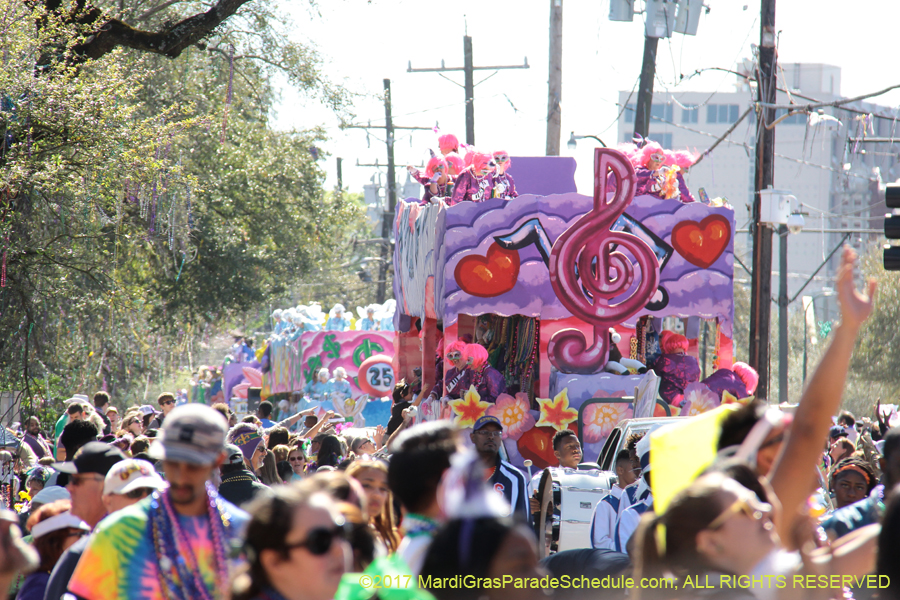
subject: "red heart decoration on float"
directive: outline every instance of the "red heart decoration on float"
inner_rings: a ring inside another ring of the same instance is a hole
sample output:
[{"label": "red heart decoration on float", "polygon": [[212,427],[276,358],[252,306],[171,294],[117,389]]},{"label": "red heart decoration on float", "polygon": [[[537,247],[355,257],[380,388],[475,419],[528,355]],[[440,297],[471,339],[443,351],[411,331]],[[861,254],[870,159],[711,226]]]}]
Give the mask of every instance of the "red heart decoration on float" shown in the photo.
[{"label": "red heart decoration on float", "polygon": [[519,274],[520,260],[518,250],[507,250],[494,243],[488,249],[486,257],[475,255],[465,257],[459,261],[454,272],[454,277],[457,283],[463,291],[473,296],[482,297],[495,297],[512,290],[516,283]]},{"label": "red heart decoration on float", "polygon": [[721,215],[713,214],[699,222],[693,221],[683,221],[676,224],[672,230],[671,241],[672,245],[689,263],[702,268],[708,268],[720,257],[727,247],[731,236],[731,225],[727,218]]},{"label": "red heart decoration on float", "polygon": [[[559,466],[559,461],[554,454],[552,446],[552,440],[557,431],[553,427],[534,427],[526,432],[518,439],[517,446],[523,458],[532,460],[535,468],[542,469],[551,466]],[[577,425],[573,423],[568,428],[577,433]]]}]

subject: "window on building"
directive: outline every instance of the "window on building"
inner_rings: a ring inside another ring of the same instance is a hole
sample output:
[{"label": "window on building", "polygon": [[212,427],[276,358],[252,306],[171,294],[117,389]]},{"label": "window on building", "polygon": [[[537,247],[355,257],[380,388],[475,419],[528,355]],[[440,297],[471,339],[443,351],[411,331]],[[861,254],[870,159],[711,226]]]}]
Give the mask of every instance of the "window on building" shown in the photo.
[{"label": "window on building", "polygon": [[707,106],[707,123],[730,124],[736,122],[739,116],[739,105],[733,104],[711,104]]},{"label": "window on building", "polygon": [[718,123],[728,123],[729,105],[718,105]]},{"label": "window on building", "polygon": [[635,104],[628,104],[625,108],[625,123],[633,123],[635,118]]},{"label": "window on building", "polygon": [[651,122],[655,120],[658,121],[665,120],[663,121],[673,122],[673,104],[667,104],[662,105],[658,104],[655,104],[651,106]]},{"label": "window on building", "polygon": [[682,111],[682,123],[698,123],[699,109],[695,108],[691,109],[683,108]]}]

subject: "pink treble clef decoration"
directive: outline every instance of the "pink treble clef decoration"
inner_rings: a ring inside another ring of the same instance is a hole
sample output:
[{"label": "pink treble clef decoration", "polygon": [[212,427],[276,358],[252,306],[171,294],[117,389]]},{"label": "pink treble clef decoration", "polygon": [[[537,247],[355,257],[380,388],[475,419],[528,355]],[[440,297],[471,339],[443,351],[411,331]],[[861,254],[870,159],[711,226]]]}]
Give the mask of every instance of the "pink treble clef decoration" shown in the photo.
[{"label": "pink treble clef decoration", "polygon": [[[551,337],[548,347],[549,360],[562,372],[588,374],[598,372],[608,361],[608,329],[632,317],[652,299],[659,284],[659,263],[651,248],[638,237],[628,233],[609,230],[634,199],[635,173],[630,162],[619,151],[597,148],[595,152],[595,179],[593,209],[568,228],[553,244],[549,264],[550,280],[557,297],[570,312],[593,326],[593,341],[589,343],[581,331],[574,329],[561,330]],[[607,201],[607,174],[610,170],[617,183],[613,197]],[[635,263],[640,268],[640,279],[634,291],[625,298],[618,299],[631,288],[635,280]]]}]

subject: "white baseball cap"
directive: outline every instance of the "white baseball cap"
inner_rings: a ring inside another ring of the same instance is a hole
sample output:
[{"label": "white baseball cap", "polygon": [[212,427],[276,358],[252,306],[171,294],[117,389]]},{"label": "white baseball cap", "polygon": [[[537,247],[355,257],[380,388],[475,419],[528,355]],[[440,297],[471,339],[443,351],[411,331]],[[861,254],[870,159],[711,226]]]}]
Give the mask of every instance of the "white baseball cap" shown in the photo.
[{"label": "white baseball cap", "polygon": [[46,487],[37,493],[32,500],[32,505],[38,504],[42,505],[51,503],[60,500],[71,500],[71,496],[69,492],[66,488],[55,485]]},{"label": "white baseball cap", "polygon": [[156,471],[150,462],[138,459],[126,459],[115,464],[108,472],[105,478],[103,495],[123,495],[140,488],[150,488],[156,490],[164,490],[169,486]]}]

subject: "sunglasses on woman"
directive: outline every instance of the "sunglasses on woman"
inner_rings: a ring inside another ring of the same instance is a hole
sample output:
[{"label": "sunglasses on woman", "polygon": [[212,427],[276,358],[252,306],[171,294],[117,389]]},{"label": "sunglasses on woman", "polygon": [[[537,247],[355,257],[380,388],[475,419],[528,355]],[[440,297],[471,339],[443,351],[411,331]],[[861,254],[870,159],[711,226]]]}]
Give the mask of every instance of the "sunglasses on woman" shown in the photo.
[{"label": "sunglasses on woman", "polygon": [[329,552],[335,540],[341,541],[347,539],[348,535],[348,529],[345,523],[331,528],[318,528],[311,530],[308,534],[306,539],[302,541],[285,545],[286,550],[291,550],[297,548],[306,548],[313,556],[321,556]]},{"label": "sunglasses on woman", "polygon": [[738,514],[742,514],[754,520],[759,521],[767,514],[771,512],[772,508],[770,504],[764,503],[747,498],[739,498],[721,513],[707,528],[709,530],[715,530],[720,528],[729,520]]}]

